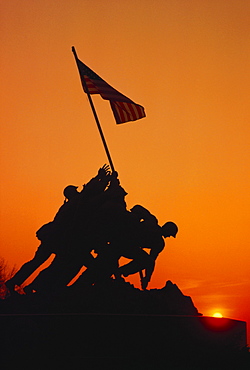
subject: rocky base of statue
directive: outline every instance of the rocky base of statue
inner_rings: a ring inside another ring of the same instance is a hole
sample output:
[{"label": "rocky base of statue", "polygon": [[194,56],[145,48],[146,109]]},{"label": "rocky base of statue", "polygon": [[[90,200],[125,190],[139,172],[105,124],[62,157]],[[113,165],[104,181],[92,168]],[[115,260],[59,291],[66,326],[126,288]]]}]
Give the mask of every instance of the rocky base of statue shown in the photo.
[{"label": "rocky base of statue", "polygon": [[52,292],[44,294],[39,293],[35,293],[28,295],[15,294],[8,298],[0,302],[0,313],[83,313],[128,314],[178,315],[182,315],[201,316],[189,296],[185,296],[177,286],[168,280],[166,284],[162,289],[141,290],[136,288],[131,284],[122,280],[108,279],[100,284],[78,288],[68,287],[61,291]]},{"label": "rocky base of statue", "polygon": [[[199,370],[203,369],[222,370],[249,369],[250,360],[246,345],[246,323],[236,320],[205,317],[198,312],[190,297],[184,295],[175,284],[170,281],[161,289],[154,289],[143,291],[122,280],[109,279],[98,285],[78,288],[71,286],[60,292],[34,293],[30,295],[15,294],[0,302],[0,324],[1,328],[0,345],[3,355],[0,369],[33,368],[39,369],[80,368],[95,370],[110,368],[123,370],[132,369],[158,370],[175,369],[182,370],[190,369]],[[18,358],[18,367],[15,363]]]}]

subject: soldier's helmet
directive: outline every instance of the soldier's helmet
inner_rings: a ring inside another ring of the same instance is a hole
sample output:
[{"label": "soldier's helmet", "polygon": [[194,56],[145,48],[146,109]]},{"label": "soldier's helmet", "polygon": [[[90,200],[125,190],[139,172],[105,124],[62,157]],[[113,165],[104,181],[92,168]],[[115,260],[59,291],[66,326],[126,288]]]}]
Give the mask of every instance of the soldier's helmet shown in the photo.
[{"label": "soldier's helmet", "polygon": [[65,188],[63,191],[63,196],[64,194],[65,198],[70,199],[77,195],[78,191],[77,193],[77,189],[78,187],[76,186],[70,185],[66,187]]},{"label": "soldier's helmet", "polygon": [[175,238],[178,231],[178,229],[177,225],[173,222],[169,221],[170,222],[166,222],[162,227],[163,235],[164,237],[168,237],[171,236]]}]

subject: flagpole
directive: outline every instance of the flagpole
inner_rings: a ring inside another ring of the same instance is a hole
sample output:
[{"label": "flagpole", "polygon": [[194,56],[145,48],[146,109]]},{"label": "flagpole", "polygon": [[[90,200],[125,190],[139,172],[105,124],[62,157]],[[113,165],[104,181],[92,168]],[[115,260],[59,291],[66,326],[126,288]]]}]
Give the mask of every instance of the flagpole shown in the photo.
[{"label": "flagpole", "polygon": [[[101,127],[100,122],[95,109],[93,102],[86,83],[85,79],[83,77],[82,81],[85,90],[87,94],[90,105],[96,122],[99,133],[101,137],[102,142],[104,146],[104,147],[112,172],[116,171],[115,170],[107,144]],[[72,50],[77,64],[78,57],[75,49],[73,45]]]}]

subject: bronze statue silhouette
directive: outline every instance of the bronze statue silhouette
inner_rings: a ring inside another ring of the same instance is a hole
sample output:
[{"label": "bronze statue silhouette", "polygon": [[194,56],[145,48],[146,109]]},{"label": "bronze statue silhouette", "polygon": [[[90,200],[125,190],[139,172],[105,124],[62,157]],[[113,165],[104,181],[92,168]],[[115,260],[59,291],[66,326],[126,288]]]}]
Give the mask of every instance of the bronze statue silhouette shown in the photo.
[{"label": "bronze statue silhouette", "polygon": [[[15,275],[15,276],[6,282],[8,289],[13,293],[16,285],[20,285],[54,253],[55,256],[51,264],[45,269],[24,289],[26,293],[38,292],[53,293],[66,287],[79,272],[83,266],[87,268],[73,285],[72,289],[77,289],[82,287],[100,283],[113,276],[118,280],[139,272],[141,277],[141,286],[143,290],[147,288],[155,267],[155,261],[165,245],[164,239],[171,236],[175,237],[178,231],[177,225],[172,222],[167,222],[163,226],[159,226],[157,218],[141,205],[136,205],[128,211],[125,199],[127,192],[122,188],[116,170],[111,173],[108,164],[99,169],[98,174],[83,187],[82,191],[78,192],[76,186],[70,185],[64,189],[65,202],[60,208],[53,221],[42,226],[36,233],[41,243],[33,259],[25,263]],[[119,267],[119,261],[122,256],[132,261]],[[97,254],[97,258],[93,256],[93,250]],[[149,254],[144,250],[149,248]],[[145,270],[145,276],[143,276],[143,270]]]},{"label": "bronze statue silhouette", "polygon": [[[99,234],[105,234],[106,243],[99,246],[97,251],[98,255],[94,262],[78,279],[72,286],[79,287],[88,284],[95,284],[113,275],[118,279],[139,272],[145,269],[146,274],[141,280],[142,289],[146,289],[154,270],[156,260],[159,254],[163,249],[165,245],[164,239],[171,236],[176,237],[178,230],[177,225],[172,222],[165,223],[162,227],[158,225],[158,220],[144,207],[137,205],[128,211],[122,207],[116,205],[116,202],[104,203],[99,216],[102,221],[98,223],[103,227],[103,231],[99,229]],[[118,266],[118,262],[121,257],[131,259],[132,261],[120,267]],[[143,249],[150,249],[149,254]]]},{"label": "bronze statue silhouette", "polygon": [[[32,283],[24,289],[28,293],[33,291],[54,292],[63,288],[75,277],[83,266],[90,267],[95,259],[91,253],[95,246],[104,242],[101,235],[96,232],[96,220],[95,216],[99,211],[103,203],[108,203],[110,197],[117,197],[116,189],[113,189],[113,183],[119,181],[116,174],[109,175],[109,169],[106,167],[106,173],[103,181],[96,182],[96,179],[92,179],[84,188],[84,193],[83,202],[78,203],[77,209],[71,222],[71,228],[64,237],[63,246],[50,265],[46,269],[42,270]],[[126,194],[124,190],[120,187],[120,191]]]},{"label": "bronze statue silhouette", "polygon": [[[145,208],[140,205],[135,205],[131,210],[132,213],[137,219],[139,221],[137,231],[137,249],[139,245],[140,249],[149,249],[150,263],[142,267],[139,265],[137,260],[134,260],[123,266],[119,268],[119,274],[125,276],[133,274],[137,272],[141,272],[141,283],[142,289],[146,289],[154,270],[156,260],[160,252],[164,249],[165,245],[164,239],[171,236],[175,238],[178,231],[178,228],[176,224],[170,221],[166,222],[163,226],[160,226],[156,217],[153,215]],[[145,276],[142,275],[142,269],[145,269]]]},{"label": "bronze statue silhouette", "polygon": [[[56,255],[65,255],[67,248],[69,238],[73,236],[77,240],[77,236],[74,232],[76,228],[75,227],[74,222],[78,213],[82,203],[88,203],[88,198],[91,196],[97,198],[102,197],[102,193],[106,186],[109,180],[110,172],[108,165],[105,165],[99,169],[98,174],[85,185],[83,187],[82,191],[78,192],[76,186],[70,185],[65,188],[63,192],[65,199],[64,203],[55,216],[53,221],[42,226],[36,233],[37,238],[41,241],[41,243],[32,259],[24,264],[17,272],[14,276],[5,283],[10,292],[11,293],[15,291],[15,285],[19,286],[38,268],[53,254]],[[101,200],[99,199],[95,199],[96,202]],[[90,260],[92,256],[88,256]]]}]

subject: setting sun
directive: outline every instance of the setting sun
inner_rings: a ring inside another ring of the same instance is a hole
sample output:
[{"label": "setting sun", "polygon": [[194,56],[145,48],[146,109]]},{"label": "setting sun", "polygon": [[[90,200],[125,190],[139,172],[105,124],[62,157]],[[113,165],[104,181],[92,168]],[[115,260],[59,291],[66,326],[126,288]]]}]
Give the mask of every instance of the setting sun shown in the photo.
[{"label": "setting sun", "polygon": [[224,317],[223,316],[221,313],[217,312],[213,314],[213,317],[220,318]]}]

